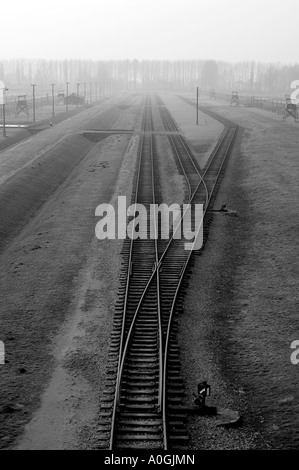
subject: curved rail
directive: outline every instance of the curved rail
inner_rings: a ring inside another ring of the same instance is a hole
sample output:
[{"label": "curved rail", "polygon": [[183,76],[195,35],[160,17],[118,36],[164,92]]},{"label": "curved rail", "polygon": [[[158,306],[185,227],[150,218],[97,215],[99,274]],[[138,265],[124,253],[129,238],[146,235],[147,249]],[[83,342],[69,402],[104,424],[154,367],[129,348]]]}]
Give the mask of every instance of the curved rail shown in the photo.
[{"label": "curved rail", "polygon": [[[162,415],[164,449],[168,448],[167,435],[167,409],[166,405],[167,381],[167,365],[169,350],[169,340],[174,311],[178,294],[192,251],[189,252],[180,269],[180,276],[175,291],[169,315],[164,346],[164,361],[162,355],[163,336],[162,327],[162,320],[160,304],[160,270],[167,255],[175,240],[176,230],[172,235],[159,260],[157,250],[157,237],[155,237],[156,242],[155,246],[156,252],[155,257],[156,261],[151,275],[141,295],[132,320],[130,326],[124,346],[123,343],[124,339],[122,334],[119,358],[119,363],[113,411],[110,446],[112,450],[114,440],[116,411],[119,403],[121,385],[125,362],[129,349],[137,319],[146,295],[149,291],[154,279],[156,279],[156,284],[158,303],[159,343],[159,390],[158,407]],[[200,187],[204,186],[204,217],[209,206],[212,196],[235,134],[232,135],[216,177],[213,186],[210,191],[204,179],[212,165],[229,131],[228,125],[214,150],[202,175],[198,169],[191,154],[187,148],[181,136],[177,136],[190,160],[196,173],[199,177],[199,181],[196,184],[188,182],[188,204],[192,203]],[[132,254],[133,240],[131,240],[126,288],[125,303],[122,330],[124,332],[125,318],[125,313],[127,304]],[[189,180],[172,134],[168,134],[186,180]],[[168,129],[171,130],[171,116],[167,117],[164,116],[164,121]],[[154,193],[154,182],[152,140],[151,141],[152,177],[153,191]],[[140,169],[142,155],[140,153],[139,160],[139,165],[137,181],[139,185]],[[181,216],[181,222],[183,221],[186,211]],[[142,153],[143,135],[140,148]],[[157,228],[155,224],[155,234],[157,234]],[[153,201],[155,201],[155,196],[153,193]]]},{"label": "curved rail", "polygon": [[[127,334],[126,340],[124,343],[124,335],[126,320],[126,312],[127,308],[129,287],[131,279],[132,259],[134,243],[134,239],[133,235],[134,227],[132,224],[132,232],[129,253],[129,257],[123,314],[121,339],[120,342],[118,369],[114,402],[113,407],[110,443],[110,450],[113,446],[115,433],[115,421],[117,410],[120,400],[120,395],[124,366],[130,344],[132,340],[132,334],[134,329],[136,316],[134,316]],[[139,149],[139,161],[136,186],[135,204],[138,204],[138,191],[140,183],[140,172],[143,155],[145,132],[149,132],[150,136],[150,148],[151,174],[152,202],[154,209],[153,220],[146,221],[151,225],[153,221],[155,254],[154,271],[156,271],[155,267],[158,263],[158,232],[156,212],[155,186],[154,169],[152,127],[152,120],[151,107],[149,114],[149,119],[146,119],[146,107],[144,107],[143,124],[142,126],[143,130]],[[160,293],[159,272],[156,273],[157,316],[158,323],[159,349],[159,374],[158,408],[161,409],[162,398],[163,366],[162,339],[162,331],[160,305]],[[145,103],[150,105],[150,101],[147,96]]]},{"label": "curved rail", "polygon": [[[173,300],[170,312],[165,343],[165,348],[163,370],[163,408],[162,406],[163,414],[163,425],[164,429],[163,433],[164,439],[164,450],[168,450],[167,429],[167,415],[166,417],[167,409],[166,403],[167,385],[167,369],[169,349],[171,328],[177,299],[180,288],[188,265],[192,254],[192,249],[188,255],[187,259],[182,269],[181,275],[179,280]],[[236,134],[237,130],[237,126],[235,126],[234,131],[231,136],[227,147],[225,153],[223,160],[218,172],[209,196],[203,215],[203,220],[208,210],[209,205],[224,165],[230,150]],[[195,236],[194,244],[198,234],[198,232]],[[202,228],[198,227],[198,231]],[[216,147],[219,149],[219,146]]]}]

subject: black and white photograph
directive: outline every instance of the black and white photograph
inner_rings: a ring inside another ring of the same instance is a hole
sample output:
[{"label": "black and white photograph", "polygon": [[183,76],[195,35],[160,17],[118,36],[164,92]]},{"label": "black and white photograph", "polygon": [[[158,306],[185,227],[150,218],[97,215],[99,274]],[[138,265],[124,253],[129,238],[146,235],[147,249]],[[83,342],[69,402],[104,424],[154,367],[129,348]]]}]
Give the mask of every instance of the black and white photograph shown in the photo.
[{"label": "black and white photograph", "polygon": [[299,47],[299,0],[50,0],[17,0],[1,3],[0,16],[0,450],[97,451],[98,464],[129,467],[198,465],[211,454],[231,458],[241,453],[244,465],[249,454],[299,450]]}]

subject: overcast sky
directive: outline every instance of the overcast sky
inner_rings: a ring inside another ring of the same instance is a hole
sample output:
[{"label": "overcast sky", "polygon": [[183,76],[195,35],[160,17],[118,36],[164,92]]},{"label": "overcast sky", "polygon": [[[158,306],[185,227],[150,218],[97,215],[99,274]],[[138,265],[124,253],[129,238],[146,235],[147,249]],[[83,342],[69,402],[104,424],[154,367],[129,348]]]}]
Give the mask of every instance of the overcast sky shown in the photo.
[{"label": "overcast sky", "polygon": [[299,63],[298,35],[299,29],[299,0],[93,0],[1,0],[0,13],[0,58],[39,58],[52,59],[75,58],[100,60],[117,59],[190,59],[194,58],[236,61],[251,60],[270,62]]}]

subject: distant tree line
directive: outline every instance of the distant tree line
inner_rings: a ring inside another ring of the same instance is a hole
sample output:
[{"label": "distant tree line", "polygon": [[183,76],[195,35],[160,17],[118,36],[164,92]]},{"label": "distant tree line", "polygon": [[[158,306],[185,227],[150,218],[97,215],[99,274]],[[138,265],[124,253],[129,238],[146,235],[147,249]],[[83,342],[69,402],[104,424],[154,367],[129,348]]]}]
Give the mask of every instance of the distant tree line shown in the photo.
[{"label": "distant tree line", "polygon": [[73,84],[87,82],[100,83],[109,82],[114,84],[116,88],[126,90],[139,88],[169,90],[194,90],[197,85],[203,90],[213,89],[224,91],[234,90],[247,93],[273,95],[284,94],[290,92],[290,86],[292,81],[299,79],[299,64],[291,65],[286,65],[278,63],[241,62],[237,63],[209,60],[114,60],[108,61],[76,60],[62,60],[24,59],[0,60],[0,80],[4,80],[6,85],[17,88],[27,87],[33,83],[43,86],[47,86],[51,83],[62,84],[69,82]]}]

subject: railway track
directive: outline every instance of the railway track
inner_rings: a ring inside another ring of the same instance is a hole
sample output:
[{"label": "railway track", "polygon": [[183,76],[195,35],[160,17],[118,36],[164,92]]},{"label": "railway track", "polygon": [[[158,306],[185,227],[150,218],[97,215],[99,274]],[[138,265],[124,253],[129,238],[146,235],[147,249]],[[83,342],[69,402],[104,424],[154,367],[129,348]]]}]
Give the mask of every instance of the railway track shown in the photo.
[{"label": "railway track", "polygon": [[[109,439],[109,449],[188,449],[188,437],[185,423],[186,417],[181,407],[184,396],[184,387],[180,372],[179,348],[176,337],[176,315],[182,308],[182,289],[192,252],[185,249],[186,239],[174,237],[175,231],[166,245],[159,249],[159,240],[149,238],[149,226],[154,227],[155,234],[160,238],[161,230],[156,218],[149,215],[145,231],[141,233],[141,239],[126,240],[124,245],[125,267],[121,280],[121,295],[116,310],[110,350],[110,361],[107,371],[107,380],[106,401],[101,405],[102,431],[99,447],[106,447]],[[179,167],[184,175],[188,186],[188,202],[194,204],[203,204],[205,220],[207,220],[208,209],[221,175],[236,132],[236,125],[227,125],[204,171],[201,172],[186,143],[178,131],[177,126],[166,108],[160,106],[160,113],[165,129],[169,131],[169,140]],[[146,97],[143,115],[143,130],[139,150],[139,161],[133,198],[134,203],[142,203],[146,208],[155,203],[156,192],[155,179],[157,160],[154,140],[150,98]],[[192,210],[191,220],[194,225],[194,214]],[[187,216],[182,213],[182,218]]]},{"label": "railway track", "polygon": [[160,105],[159,109],[161,117],[165,130],[169,132],[168,138],[178,167],[182,172],[185,178],[188,189],[188,193],[187,200],[189,201],[201,178],[201,171],[197,162],[193,156],[191,151],[187,143],[178,130],[178,127],[173,118],[166,107],[161,105],[162,99],[159,100]]},{"label": "railway track", "polygon": [[[160,301],[159,272],[156,273],[150,289],[146,290],[146,286],[158,262],[158,235],[154,239],[150,239],[150,228],[154,229],[156,235],[158,230],[155,216],[151,217],[150,205],[156,203],[154,143],[152,130],[153,126],[150,99],[147,95],[144,109],[142,126],[143,130],[139,150],[139,166],[136,181],[136,191],[133,195],[133,202],[144,205],[147,210],[147,221],[145,219],[146,233],[140,233],[141,239],[132,239],[127,244],[128,266],[127,278],[125,282],[124,303],[121,308],[121,323],[118,371],[112,421],[110,447],[123,448],[130,447],[133,438],[137,446],[142,440],[143,446],[156,442],[157,447],[161,447],[161,416],[156,410],[161,409],[162,357],[162,343],[160,318]],[[134,322],[135,312],[145,291],[146,295],[138,317],[138,321]],[[132,327],[134,323],[134,332]]]}]

